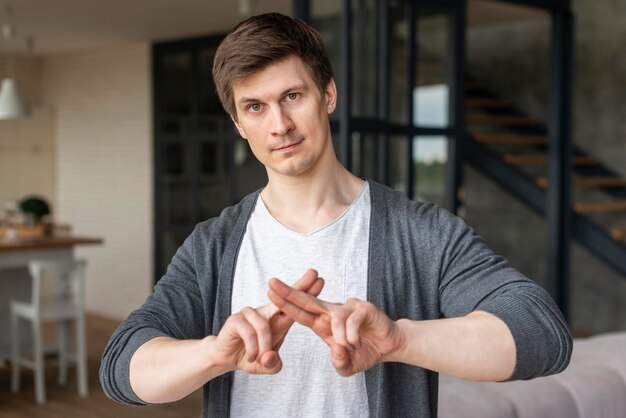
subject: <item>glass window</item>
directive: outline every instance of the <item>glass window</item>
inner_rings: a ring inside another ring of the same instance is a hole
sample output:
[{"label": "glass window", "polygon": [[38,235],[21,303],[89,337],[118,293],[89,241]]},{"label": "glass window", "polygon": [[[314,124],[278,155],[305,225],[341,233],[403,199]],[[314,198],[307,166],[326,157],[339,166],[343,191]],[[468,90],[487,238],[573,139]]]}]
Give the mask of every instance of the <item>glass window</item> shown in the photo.
[{"label": "glass window", "polygon": [[167,268],[176,252],[187,236],[191,233],[193,229],[182,228],[182,229],[175,231],[169,231],[164,233],[162,237],[160,255],[158,258],[160,260],[157,273],[159,278],[166,272]]},{"label": "glass window", "polygon": [[422,201],[432,202],[445,207],[446,173],[446,169],[448,157],[448,139],[443,136],[417,136],[413,138],[413,169],[414,175],[413,186],[414,188],[413,193],[414,199]]},{"label": "glass window", "polygon": [[265,168],[257,159],[252,152],[247,141],[240,138],[234,141],[234,161],[236,169],[235,188],[235,200],[238,201],[246,195],[263,187],[267,184],[267,173]]},{"label": "glass window", "polygon": [[165,225],[170,226],[180,225],[185,223],[191,221],[191,203],[189,194],[191,189],[191,181],[190,183],[188,156],[190,144],[185,142],[177,141],[164,141],[159,145],[161,152],[161,172],[157,173],[159,182],[161,189],[161,200],[160,204],[163,216],[163,221]]},{"label": "glass window", "polygon": [[159,114],[161,121],[161,129],[164,133],[173,134],[179,134],[190,130],[190,120],[192,105],[191,91],[192,75],[192,54],[186,51],[180,52],[181,51],[165,53],[161,57],[161,80],[159,80],[161,93],[158,98],[159,108]]},{"label": "glass window", "polygon": [[377,169],[378,163],[377,159],[378,135],[371,133],[354,132],[352,135],[352,158],[353,168],[352,172],[359,177],[375,179],[377,178]]},{"label": "glass window", "polygon": [[417,44],[415,64],[416,81],[413,96],[414,105],[413,120],[414,126],[443,127],[448,127],[449,97],[448,73],[454,64],[451,60],[452,55],[449,50],[451,43],[449,39],[449,18],[447,14],[432,13],[432,5],[424,5],[418,8],[419,17],[416,23],[416,34]]},{"label": "glass window", "polygon": [[[341,58],[341,2],[334,0],[313,0],[310,4],[310,15],[311,19],[310,24],[319,32],[321,37],[328,52],[331,63],[334,78],[338,91],[341,91],[340,87],[344,81],[341,78],[342,67]],[[336,111],[330,115],[331,120],[337,120],[339,112]],[[345,98],[339,97],[339,100],[347,100],[350,98]]]},{"label": "glass window", "polygon": [[164,143],[162,147],[163,165],[164,176],[167,177],[182,176],[184,173],[184,147],[182,142],[173,142],[171,143]]},{"label": "glass window", "polygon": [[188,179],[182,178],[170,178],[163,181],[161,189],[161,212],[163,216],[163,226],[168,227],[184,225],[189,224],[192,220],[191,210],[192,206],[191,193],[191,185]]},{"label": "glass window", "polygon": [[389,5],[390,26],[389,43],[389,72],[390,76],[389,85],[389,120],[394,123],[409,124],[409,113],[407,92],[409,87],[408,63],[409,59],[408,55],[410,41],[408,31],[409,23],[405,5],[402,2]]},{"label": "glass window", "polygon": [[389,154],[389,165],[390,187],[396,190],[408,193],[409,184],[409,161],[408,157],[410,141],[405,137],[392,136],[390,139]]},{"label": "glass window", "polygon": [[352,116],[359,117],[373,117],[377,116],[378,94],[378,50],[377,27],[378,19],[377,0],[351,0],[352,12],[352,31],[351,35],[352,49],[352,57],[351,92],[352,96],[351,109]]},{"label": "glass window", "polygon": [[198,52],[198,62],[199,76],[197,81],[196,90],[198,97],[198,111],[197,130],[202,133],[217,134],[225,133],[230,134],[234,134],[234,128],[231,120],[224,110],[218,97],[212,75],[212,68],[217,45],[205,47]]}]

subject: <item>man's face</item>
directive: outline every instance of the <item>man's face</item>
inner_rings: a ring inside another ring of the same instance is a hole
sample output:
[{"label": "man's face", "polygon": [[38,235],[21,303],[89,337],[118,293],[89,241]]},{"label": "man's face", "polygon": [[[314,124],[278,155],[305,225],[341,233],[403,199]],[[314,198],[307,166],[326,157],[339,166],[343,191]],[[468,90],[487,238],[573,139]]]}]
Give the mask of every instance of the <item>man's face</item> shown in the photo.
[{"label": "man's face", "polygon": [[233,94],[237,115],[236,126],[241,136],[248,140],[251,150],[257,158],[268,170],[268,175],[277,174],[295,176],[307,173],[319,166],[324,157],[334,157],[328,119],[328,115],[334,110],[336,99],[336,87],[332,80],[322,94],[299,57],[291,56],[272,65],[233,85]]}]

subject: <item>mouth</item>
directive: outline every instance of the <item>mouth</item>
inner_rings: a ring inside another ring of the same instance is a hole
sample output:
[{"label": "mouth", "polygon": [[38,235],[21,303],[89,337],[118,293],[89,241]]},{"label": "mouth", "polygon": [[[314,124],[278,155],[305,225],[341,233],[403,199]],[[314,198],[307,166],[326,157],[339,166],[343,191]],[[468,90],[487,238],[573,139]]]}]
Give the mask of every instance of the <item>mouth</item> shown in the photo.
[{"label": "mouth", "polygon": [[304,141],[304,138],[290,144],[287,144],[280,147],[274,149],[274,151],[283,152],[288,152],[294,150],[298,145]]}]

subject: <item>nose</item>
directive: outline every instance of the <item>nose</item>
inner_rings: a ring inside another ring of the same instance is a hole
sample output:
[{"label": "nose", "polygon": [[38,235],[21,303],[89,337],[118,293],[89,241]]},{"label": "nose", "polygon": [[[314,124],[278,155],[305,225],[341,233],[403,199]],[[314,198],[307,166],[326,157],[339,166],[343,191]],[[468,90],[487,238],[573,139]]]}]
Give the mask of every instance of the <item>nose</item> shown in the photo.
[{"label": "nose", "polygon": [[280,107],[275,107],[272,112],[272,135],[277,136],[283,136],[287,134],[292,130],[294,125],[292,120],[288,112],[284,109]]}]

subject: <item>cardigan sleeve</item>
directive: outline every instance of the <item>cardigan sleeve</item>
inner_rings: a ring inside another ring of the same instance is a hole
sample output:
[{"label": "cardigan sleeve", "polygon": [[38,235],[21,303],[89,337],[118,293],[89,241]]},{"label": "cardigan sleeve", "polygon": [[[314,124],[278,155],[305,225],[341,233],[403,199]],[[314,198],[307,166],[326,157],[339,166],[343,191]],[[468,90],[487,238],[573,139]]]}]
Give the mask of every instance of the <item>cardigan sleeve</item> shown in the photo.
[{"label": "cardigan sleeve", "polygon": [[156,285],[153,294],[149,296],[141,307],[131,313],[127,319],[121,323],[111,337],[104,351],[99,371],[100,381],[106,395],[115,401],[133,405],[146,405],[143,401],[137,397],[130,385],[129,376],[129,365],[134,352],[143,344],[149,340],[159,336],[167,336],[179,339],[196,339],[204,337],[204,314],[201,295],[196,275],[195,256],[195,243],[198,227],[179,248],[165,274]]},{"label": "cardigan sleeve", "polygon": [[440,208],[438,216],[440,250],[442,254],[439,290],[441,311],[445,317],[461,316],[473,311],[486,311],[503,320],[512,333],[516,347],[516,365],[513,373],[509,380],[526,379],[557,373],[565,369],[569,362],[572,351],[572,337],[564,318],[549,294],[540,286],[509,266],[507,261],[490,250],[479,236],[459,218]]}]

